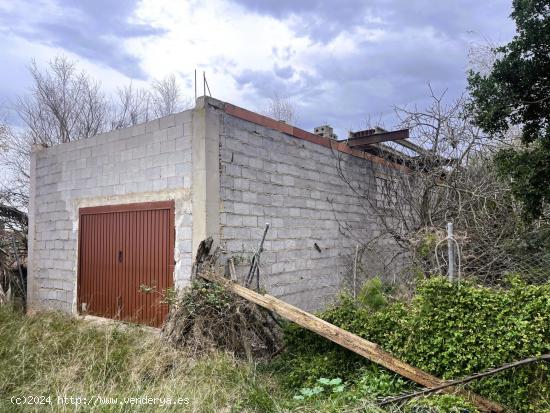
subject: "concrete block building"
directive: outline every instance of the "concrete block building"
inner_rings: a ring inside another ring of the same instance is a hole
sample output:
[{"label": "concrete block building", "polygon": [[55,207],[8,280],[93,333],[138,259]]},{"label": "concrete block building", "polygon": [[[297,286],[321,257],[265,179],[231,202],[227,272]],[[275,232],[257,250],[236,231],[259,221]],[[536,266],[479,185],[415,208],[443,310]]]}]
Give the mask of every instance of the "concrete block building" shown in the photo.
[{"label": "concrete block building", "polygon": [[210,235],[226,257],[235,257],[239,276],[247,272],[246,261],[259,243],[266,223],[270,225],[261,262],[262,285],[269,293],[307,310],[320,309],[340,289],[343,278],[350,270],[350,260],[356,242],[343,234],[340,227],[342,222],[376,232],[376,221],[365,211],[364,202],[343,183],[336,167],[338,162],[349,176],[362,185],[376,185],[369,163],[384,163],[382,159],[335,140],[333,133],[317,135],[287,124],[211,98],[198,98],[193,109],[142,124],[47,148],[34,147],[31,160],[31,192],[29,210],[28,310],[51,309],[137,321],[156,326],[162,323],[167,310],[163,297],[168,289],[189,285],[194,254],[200,242]]}]

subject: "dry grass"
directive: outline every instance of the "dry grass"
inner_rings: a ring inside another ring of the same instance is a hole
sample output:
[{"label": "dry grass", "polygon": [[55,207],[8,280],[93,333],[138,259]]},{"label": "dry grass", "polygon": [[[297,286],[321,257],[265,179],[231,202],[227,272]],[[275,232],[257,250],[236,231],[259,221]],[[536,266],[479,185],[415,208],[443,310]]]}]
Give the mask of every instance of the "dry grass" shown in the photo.
[{"label": "dry grass", "polygon": [[124,329],[95,325],[57,313],[47,312],[29,318],[4,308],[0,308],[0,412],[33,411],[30,405],[20,409],[9,401],[12,396],[51,396],[53,406],[37,410],[75,412],[75,405],[63,406],[57,404],[57,396],[96,396],[116,398],[120,401],[127,397],[154,397],[189,398],[189,404],[155,409],[151,406],[105,405],[81,406],[76,411],[107,412],[150,411],[228,412],[246,410],[255,411],[278,410],[276,402],[271,398],[275,385],[270,377],[262,374],[261,385],[254,365],[238,361],[229,354],[213,353],[198,359],[191,358],[184,352],[166,345],[154,334],[136,326]]},{"label": "dry grass", "polygon": [[[298,402],[292,399],[294,393],[285,392],[278,384],[276,377],[256,364],[238,360],[230,354],[214,351],[198,357],[190,356],[188,352],[168,345],[155,334],[138,326],[117,327],[110,324],[93,323],[54,312],[46,312],[31,316],[25,316],[6,307],[0,307],[0,412],[200,412],[334,412],[347,410],[346,401],[329,399]],[[174,406],[123,404],[126,397],[189,398],[189,404]],[[120,404],[72,405],[60,405],[56,399],[63,396],[116,398]],[[50,396],[52,405],[32,406],[16,406],[11,401],[12,396]],[[367,408],[360,411],[381,411]]]}]

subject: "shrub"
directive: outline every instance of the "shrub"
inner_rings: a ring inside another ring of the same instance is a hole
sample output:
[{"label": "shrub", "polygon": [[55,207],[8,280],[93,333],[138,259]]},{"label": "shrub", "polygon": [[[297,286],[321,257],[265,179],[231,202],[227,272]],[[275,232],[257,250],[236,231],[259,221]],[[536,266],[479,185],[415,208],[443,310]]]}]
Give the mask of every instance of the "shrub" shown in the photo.
[{"label": "shrub", "polygon": [[[537,286],[523,284],[517,279],[511,280],[509,289],[505,291],[486,288],[467,283],[457,284],[451,283],[442,278],[432,278],[419,283],[415,297],[409,305],[398,301],[372,305],[370,298],[356,304],[349,296],[342,296],[337,305],[320,314],[321,318],[378,344],[391,353],[418,368],[445,379],[457,378],[520,359],[550,352],[550,283]],[[279,370],[286,372],[285,384],[296,387],[311,384],[313,379],[325,375],[342,377],[348,381],[357,382],[361,367],[369,365],[368,361],[301,328],[289,326],[285,333],[287,352],[278,362]],[[499,374],[473,384],[473,389],[484,396],[503,403],[521,412],[539,411],[546,407],[550,398],[550,382],[547,365],[539,363]],[[368,287],[377,295],[381,289]]]},{"label": "shrub", "polygon": [[367,281],[363,286],[360,291],[358,295],[358,301],[365,306],[374,310],[378,310],[383,307],[387,304],[387,299],[384,293],[383,283],[379,277],[377,277]]},{"label": "shrub", "polygon": [[472,405],[466,402],[459,397],[452,395],[446,394],[444,395],[433,395],[429,397],[413,400],[407,403],[404,410],[404,413],[469,413],[477,411]]}]

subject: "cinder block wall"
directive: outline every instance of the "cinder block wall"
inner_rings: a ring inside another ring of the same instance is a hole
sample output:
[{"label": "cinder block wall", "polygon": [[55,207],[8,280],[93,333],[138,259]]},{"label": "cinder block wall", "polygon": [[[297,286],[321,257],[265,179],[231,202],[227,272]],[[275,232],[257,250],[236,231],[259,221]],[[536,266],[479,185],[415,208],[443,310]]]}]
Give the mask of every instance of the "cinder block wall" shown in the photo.
[{"label": "cinder block wall", "polygon": [[[221,210],[220,215],[222,244],[229,255],[246,258],[257,248],[266,222],[271,224],[262,258],[263,285],[269,293],[307,310],[319,309],[332,299],[341,287],[343,277],[351,273],[356,242],[339,230],[339,222],[353,226],[359,231],[377,231],[376,223],[365,207],[365,202],[360,200],[340,178],[337,169],[338,157],[347,176],[362,186],[375,184],[372,170],[368,160],[337,152],[329,148],[276,131],[224,113],[220,145],[221,168],[220,187]],[[238,267],[240,275],[247,273],[247,264]],[[315,248],[314,243],[318,244],[321,253]]]},{"label": "cinder block wall", "polygon": [[29,208],[29,310],[52,308],[71,312],[76,311],[78,212],[79,207],[167,200],[174,199],[176,207],[175,286],[185,285],[190,275],[192,260],[192,199],[191,195],[192,179],[192,110],[184,112],[127,128],[48,148],[34,148],[31,161],[31,200]]},{"label": "cinder block wall", "polygon": [[49,148],[34,148],[31,160],[31,193],[29,209],[29,310],[50,308],[76,312],[78,211],[81,207],[167,200],[174,199],[176,204],[175,287],[187,286],[191,272],[192,257],[200,241],[211,235],[227,254],[242,262],[237,267],[242,278],[248,269],[247,260],[258,246],[266,221],[271,224],[262,258],[262,285],[269,293],[307,310],[318,310],[333,298],[351,272],[356,240],[341,231],[341,224],[352,226],[357,233],[377,234],[380,230],[365,204],[338,176],[337,166],[339,162],[347,176],[360,186],[376,186],[370,160],[335,151],[330,148],[271,129],[229,114],[226,107],[237,108],[211,98],[199,98],[194,109],[136,126]]}]

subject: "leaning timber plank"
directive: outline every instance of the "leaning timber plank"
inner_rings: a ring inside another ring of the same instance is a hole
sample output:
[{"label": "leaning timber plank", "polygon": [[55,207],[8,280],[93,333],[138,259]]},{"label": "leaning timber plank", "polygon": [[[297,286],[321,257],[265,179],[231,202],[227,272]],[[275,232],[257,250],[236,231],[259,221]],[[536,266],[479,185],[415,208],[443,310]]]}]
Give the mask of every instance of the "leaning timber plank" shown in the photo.
[{"label": "leaning timber plank", "polygon": [[[429,388],[441,386],[445,381],[410,365],[395,357],[382,349],[376,344],[329,323],[311,314],[267,294],[263,295],[242,286],[212,272],[206,271],[198,275],[207,280],[218,283],[230,291],[254,303],[277,313],[281,316],[346,348],[404,377]],[[456,393],[466,397],[479,409],[490,412],[503,412],[505,407],[486,399],[474,393],[451,386],[442,390],[448,393]]]}]

